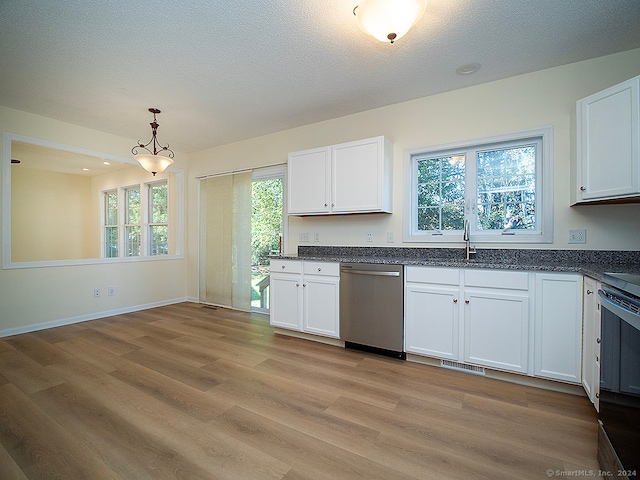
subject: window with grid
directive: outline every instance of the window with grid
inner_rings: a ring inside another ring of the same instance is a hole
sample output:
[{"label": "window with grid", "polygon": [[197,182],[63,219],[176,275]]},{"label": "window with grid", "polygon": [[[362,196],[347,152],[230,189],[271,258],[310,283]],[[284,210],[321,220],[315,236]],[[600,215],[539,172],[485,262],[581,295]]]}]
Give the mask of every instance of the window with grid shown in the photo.
[{"label": "window with grid", "polygon": [[118,194],[117,190],[104,192],[104,235],[105,257],[109,258],[118,257]]},{"label": "window with grid", "polygon": [[140,192],[139,186],[125,189],[125,256],[141,256],[141,215]]},{"label": "window with grid", "polygon": [[149,255],[167,255],[169,250],[168,237],[169,228],[168,223],[168,187],[166,182],[149,184],[149,223],[148,227],[149,231]]},{"label": "window with grid", "polygon": [[174,253],[175,245],[170,245],[169,239],[174,228],[170,216],[169,179],[150,183],[141,183],[137,185],[129,185],[103,191],[104,233],[104,258],[118,257],[123,258],[129,257],[168,256]]},{"label": "window with grid", "polygon": [[523,136],[504,137],[466,145],[410,151],[406,154],[409,183],[409,197],[406,202],[404,241],[460,241],[465,221],[469,224],[471,240],[478,242],[550,243],[552,239],[551,129],[543,129]]}]

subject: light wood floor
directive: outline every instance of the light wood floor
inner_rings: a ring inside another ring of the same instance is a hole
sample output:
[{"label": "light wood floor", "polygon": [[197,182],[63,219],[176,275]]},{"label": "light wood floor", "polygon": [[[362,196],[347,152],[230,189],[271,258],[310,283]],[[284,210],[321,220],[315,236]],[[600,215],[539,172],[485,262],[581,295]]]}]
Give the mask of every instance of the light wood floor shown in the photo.
[{"label": "light wood floor", "polygon": [[468,374],[386,358],[274,334],[265,317],[186,303],[0,339],[0,479],[243,479],[535,479],[556,478],[568,471],[596,469],[596,414],[586,398],[541,390]]}]

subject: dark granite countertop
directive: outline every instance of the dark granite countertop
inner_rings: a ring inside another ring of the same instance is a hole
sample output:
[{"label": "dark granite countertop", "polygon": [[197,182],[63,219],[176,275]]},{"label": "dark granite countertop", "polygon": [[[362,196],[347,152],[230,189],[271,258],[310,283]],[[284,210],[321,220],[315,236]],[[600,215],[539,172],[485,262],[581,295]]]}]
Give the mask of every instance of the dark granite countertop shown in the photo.
[{"label": "dark granite countertop", "polygon": [[575,273],[584,274],[601,282],[604,272],[612,272],[640,274],[640,252],[630,251],[574,250],[508,249],[478,249],[476,255],[470,260],[465,260],[465,252],[463,248],[419,248],[403,247],[399,248],[379,247],[343,247],[299,246],[297,255],[282,255],[275,258],[317,261],[392,264],[462,268],[473,268]]}]

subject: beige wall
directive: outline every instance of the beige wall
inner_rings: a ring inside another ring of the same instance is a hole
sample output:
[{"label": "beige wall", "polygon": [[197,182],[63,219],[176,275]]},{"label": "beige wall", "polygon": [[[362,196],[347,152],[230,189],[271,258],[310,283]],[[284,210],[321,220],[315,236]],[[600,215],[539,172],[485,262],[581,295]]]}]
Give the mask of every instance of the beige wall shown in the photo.
[{"label": "beige wall", "polygon": [[[548,126],[553,126],[554,144],[554,244],[517,246],[523,248],[640,250],[640,205],[615,205],[570,207],[570,191],[572,187],[575,157],[575,101],[585,96],[640,74],[640,49],[568,65],[393,105],[211,149],[190,155],[189,205],[192,210],[197,205],[195,176],[285,162],[288,152],[382,135],[388,137],[394,144],[393,214],[290,218],[287,252],[297,252],[299,232],[320,233],[320,243],[309,242],[304,245],[423,246],[427,244],[402,244],[403,212],[403,151],[410,148],[444,144]],[[197,222],[191,221],[189,225],[189,268],[192,273],[197,267]],[[586,228],[588,244],[584,245],[568,245],[569,228]],[[189,292],[197,292],[197,277],[189,275]],[[394,233],[395,243],[389,245],[386,241],[388,231]],[[373,232],[374,243],[366,243],[366,232]]]},{"label": "beige wall", "polygon": [[17,165],[12,167],[11,180],[11,204],[12,208],[11,223],[11,256],[13,262],[22,262],[48,260],[62,260],[99,257],[100,246],[92,232],[96,225],[91,221],[94,217],[91,207],[91,179],[83,176],[25,168]]},{"label": "beige wall", "polygon": [[[367,215],[290,218],[287,252],[296,252],[299,232],[319,232],[321,245],[363,245],[386,246],[386,232],[393,231],[396,242],[391,246],[413,246],[417,244],[402,244],[403,160],[404,149],[473,139],[552,125],[554,133],[554,243],[543,248],[570,248],[640,250],[640,205],[622,205],[569,207],[575,159],[575,100],[640,74],[640,49],[622,53],[393,105],[190,154],[185,190],[186,198],[185,219],[187,259],[5,270],[0,271],[0,330],[27,328],[45,322],[94,316],[198,295],[198,215],[197,176],[286,162],[288,152],[381,135],[387,136],[394,144],[394,213],[390,215]],[[127,157],[135,140],[118,137],[15,110],[0,107],[0,130],[82,148]],[[587,245],[567,245],[569,228],[587,228]],[[93,287],[105,288],[116,286],[117,296],[93,299]],[[176,153],[176,167],[186,169],[186,156]],[[365,232],[373,232],[374,244],[366,243]]]},{"label": "beige wall", "polygon": [[[185,258],[79,265],[8,269],[0,270],[0,334],[28,330],[42,324],[52,324],[98,317],[115,313],[182,300],[186,297],[187,265]],[[56,143],[127,158],[136,140],[123,138],[11,109],[0,107],[0,131],[12,133]],[[176,151],[175,166],[186,170],[186,156]],[[102,288],[102,296],[98,299],[93,297],[93,288]],[[116,295],[111,297],[107,295],[107,287],[115,287]]]}]

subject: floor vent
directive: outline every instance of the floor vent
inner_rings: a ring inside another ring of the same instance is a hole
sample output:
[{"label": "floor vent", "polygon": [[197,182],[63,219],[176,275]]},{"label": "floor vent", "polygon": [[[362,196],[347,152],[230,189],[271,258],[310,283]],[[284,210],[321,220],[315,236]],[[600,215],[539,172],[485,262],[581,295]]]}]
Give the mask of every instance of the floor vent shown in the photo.
[{"label": "floor vent", "polygon": [[473,365],[469,365],[464,363],[447,360],[441,360],[441,367],[462,371],[479,375],[485,375],[485,368]]},{"label": "floor vent", "polygon": [[201,307],[204,308],[212,310],[217,310],[219,307],[212,305],[202,304]]}]

